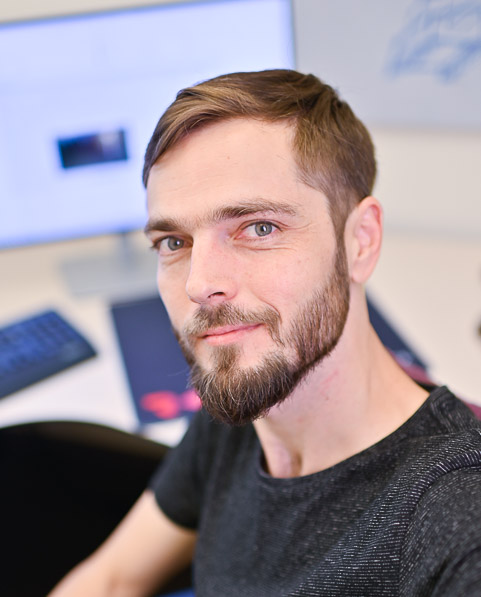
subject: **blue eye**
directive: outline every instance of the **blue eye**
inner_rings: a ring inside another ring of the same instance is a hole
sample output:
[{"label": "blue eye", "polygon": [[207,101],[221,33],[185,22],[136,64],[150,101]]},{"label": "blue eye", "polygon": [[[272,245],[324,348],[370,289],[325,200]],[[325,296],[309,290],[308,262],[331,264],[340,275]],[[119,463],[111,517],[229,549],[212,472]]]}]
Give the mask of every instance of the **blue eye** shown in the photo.
[{"label": "blue eye", "polygon": [[160,244],[161,248],[163,246],[167,248],[170,252],[174,252],[184,247],[185,241],[179,238],[171,236],[172,237],[167,237],[163,239],[162,240]]},{"label": "blue eye", "polygon": [[266,236],[272,233],[273,229],[273,225],[267,222],[259,222],[254,225],[254,229],[257,236],[261,237]]}]

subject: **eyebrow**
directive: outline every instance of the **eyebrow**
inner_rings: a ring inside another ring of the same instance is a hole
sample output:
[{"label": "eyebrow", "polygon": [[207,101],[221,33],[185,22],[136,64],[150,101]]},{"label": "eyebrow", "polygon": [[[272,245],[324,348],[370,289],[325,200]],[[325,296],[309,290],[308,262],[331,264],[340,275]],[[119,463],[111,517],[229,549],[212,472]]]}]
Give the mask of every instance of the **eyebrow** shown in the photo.
[{"label": "eyebrow", "polygon": [[[265,213],[294,216],[299,214],[292,204],[282,203],[265,199],[257,199],[259,200],[242,202],[234,205],[227,205],[218,207],[210,213],[199,218],[195,218],[192,223],[196,226],[220,223],[227,220],[239,218],[260,213]],[[145,234],[154,231],[172,232],[182,230],[189,219],[183,220],[166,217],[167,218],[158,217],[160,218],[149,219],[144,229]]]}]

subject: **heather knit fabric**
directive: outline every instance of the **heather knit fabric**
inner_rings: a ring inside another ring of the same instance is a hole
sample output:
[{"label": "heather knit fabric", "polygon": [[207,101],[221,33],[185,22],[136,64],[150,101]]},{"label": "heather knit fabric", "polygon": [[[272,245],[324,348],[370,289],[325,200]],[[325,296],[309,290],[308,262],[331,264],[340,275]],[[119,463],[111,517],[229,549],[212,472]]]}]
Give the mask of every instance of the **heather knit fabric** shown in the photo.
[{"label": "heather knit fabric", "polygon": [[334,596],[350,597],[403,596],[467,597],[481,595],[481,425],[471,412],[445,388],[436,388],[420,409],[399,429],[370,448],[324,471],[303,477],[288,479],[271,478],[262,468],[262,452],[253,427],[232,428],[214,422],[203,411],[196,417],[180,446],[175,449],[151,481],[161,509],[176,523],[199,531],[195,563],[195,591],[197,597],[227,597]]}]

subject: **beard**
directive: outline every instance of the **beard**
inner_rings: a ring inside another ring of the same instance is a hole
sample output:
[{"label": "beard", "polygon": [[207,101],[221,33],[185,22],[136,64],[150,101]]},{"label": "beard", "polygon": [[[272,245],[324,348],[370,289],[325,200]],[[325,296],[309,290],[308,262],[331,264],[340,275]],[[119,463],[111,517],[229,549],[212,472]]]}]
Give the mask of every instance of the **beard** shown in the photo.
[{"label": "beard", "polygon": [[[176,334],[187,361],[191,368],[190,381],[200,398],[205,409],[217,420],[232,425],[242,425],[266,415],[271,408],[282,403],[315,366],[328,356],[337,345],[344,329],[349,309],[350,295],[346,256],[343,243],[339,241],[332,269],[324,285],[299,307],[285,336],[280,333],[280,316],[271,306],[259,311],[246,311],[227,303],[214,307],[201,306],[190,323],[181,334]],[[256,366],[244,368],[238,365],[241,349],[235,345],[215,347],[214,363],[210,370],[204,369],[195,358],[191,340],[213,327],[238,324],[264,324],[274,343],[275,348],[264,356],[263,360]],[[290,356],[286,356],[286,348]]]}]

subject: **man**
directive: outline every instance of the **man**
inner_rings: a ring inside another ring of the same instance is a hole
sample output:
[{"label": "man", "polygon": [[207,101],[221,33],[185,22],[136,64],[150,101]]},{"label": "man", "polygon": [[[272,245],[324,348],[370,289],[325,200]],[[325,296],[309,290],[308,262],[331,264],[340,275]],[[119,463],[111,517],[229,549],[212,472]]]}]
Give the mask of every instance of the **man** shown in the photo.
[{"label": "man", "polygon": [[370,194],[376,171],[370,135],[334,91],[314,77],[286,70],[225,75],[181,92],[159,122],[147,149],[144,172],[149,215],[146,231],[158,255],[158,288],[192,370],[192,381],[204,405],[177,450],[173,451],[133,510],[103,546],[59,585],[52,595],[149,595],[194,557],[196,596],[362,595],[461,596],[481,594],[481,429],[471,412],[445,388],[434,388],[431,394],[408,377],[385,350],[369,323],[364,288],[380,254],[383,210]]}]

